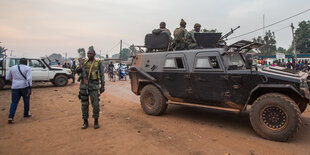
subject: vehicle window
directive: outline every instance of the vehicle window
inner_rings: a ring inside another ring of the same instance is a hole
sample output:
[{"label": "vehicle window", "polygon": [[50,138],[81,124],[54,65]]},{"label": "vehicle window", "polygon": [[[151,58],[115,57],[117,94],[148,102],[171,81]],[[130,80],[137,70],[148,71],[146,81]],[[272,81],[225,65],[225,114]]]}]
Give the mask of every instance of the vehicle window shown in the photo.
[{"label": "vehicle window", "polygon": [[217,58],[215,56],[211,56],[213,57],[210,57],[211,65],[213,69],[219,69],[220,68],[219,65]]},{"label": "vehicle window", "polygon": [[29,66],[33,68],[43,68],[43,64],[37,60],[29,60]]},{"label": "vehicle window", "polygon": [[167,68],[176,68],[176,64],[175,63],[174,58],[170,58],[166,59],[164,67]]},{"label": "vehicle window", "polygon": [[244,62],[239,53],[232,53],[230,56],[230,58],[232,65],[238,65],[236,66],[240,67],[244,66]]},{"label": "vehicle window", "polygon": [[11,67],[15,65],[18,65],[20,61],[20,59],[10,59],[10,62],[9,67]]},{"label": "vehicle window", "polygon": [[183,63],[182,58],[176,58],[177,67],[180,69],[184,69],[184,67]]},{"label": "vehicle window", "polygon": [[197,69],[202,68],[211,68],[210,62],[208,58],[209,57],[199,57],[201,58],[197,58],[196,63],[196,64],[195,68],[199,68]]}]

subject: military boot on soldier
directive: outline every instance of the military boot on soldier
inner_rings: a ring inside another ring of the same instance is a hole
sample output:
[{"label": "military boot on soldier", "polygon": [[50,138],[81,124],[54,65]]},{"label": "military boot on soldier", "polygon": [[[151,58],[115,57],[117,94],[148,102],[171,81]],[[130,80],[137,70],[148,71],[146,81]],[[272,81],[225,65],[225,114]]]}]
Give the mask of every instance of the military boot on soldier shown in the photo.
[{"label": "military boot on soldier", "polygon": [[88,128],[88,119],[84,119],[84,122],[81,128],[84,129]]}]

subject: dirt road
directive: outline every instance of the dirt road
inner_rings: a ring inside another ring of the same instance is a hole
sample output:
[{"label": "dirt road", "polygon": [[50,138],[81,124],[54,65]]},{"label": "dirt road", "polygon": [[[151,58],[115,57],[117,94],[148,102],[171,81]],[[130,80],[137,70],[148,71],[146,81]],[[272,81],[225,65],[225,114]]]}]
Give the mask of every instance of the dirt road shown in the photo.
[{"label": "dirt road", "polygon": [[173,105],[169,105],[165,115],[157,117],[145,115],[140,107],[139,98],[130,91],[129,81],[118,81],[114,83],[106,81],[106,92],[100,96],[101,101],[100,128],[96,130],[93,127],[93,119],[90,119],[90,127],[85,130],[80,129],[82,123],[80,102],[77,97],[78,91],[78,84],[69,83],[67,87],[54,87],[50,84],[38,84],[33,90],[33,94],[31,100],[31,113],[35,116],[28,119],[22,118],[23,104],[24,103],[20,102],[16,113],[15,124],[9,125],[7,122],[11,94],[9,89],[0,91],[0,154],[6,155],[13,154],[198,154],[222,154],[229,153],[233,155],[248,154],[310,154],[310,112],[309,108],[302,116],[303,124],[297,136],[290,141],[285,143],[269,141],[261,138],[255,134],[251,127],[247,114],[237,115],[233,113]]}]

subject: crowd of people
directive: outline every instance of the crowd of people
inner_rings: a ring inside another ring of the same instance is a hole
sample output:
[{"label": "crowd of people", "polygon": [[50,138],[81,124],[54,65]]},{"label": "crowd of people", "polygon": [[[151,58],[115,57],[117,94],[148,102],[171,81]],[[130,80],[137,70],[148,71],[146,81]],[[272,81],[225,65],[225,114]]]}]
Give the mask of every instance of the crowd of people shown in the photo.
[{"label": "crowd of people", "polygon": [[267,61],[263,59],[259,59],[257,60],[257,64],[260,64],[260,66],[264,66],[266,67],[273,66],[277,66],[286,67],[288,69],[304,71],[310,71],[310,66],[309,68],[310,62],[310,60],[306,59],[298,60],[299,59],[290,58],[292,59],[287,59],[287,61],[285,61],[285,59],[274,60],[273,62]]}]

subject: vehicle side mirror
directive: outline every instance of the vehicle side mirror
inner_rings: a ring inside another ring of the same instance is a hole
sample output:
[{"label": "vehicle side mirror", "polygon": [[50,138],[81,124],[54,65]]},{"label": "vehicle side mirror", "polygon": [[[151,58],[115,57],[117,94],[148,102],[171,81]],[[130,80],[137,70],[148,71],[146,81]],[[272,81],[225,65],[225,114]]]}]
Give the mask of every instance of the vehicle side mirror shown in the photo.
[{"label": "vehicle side mirror", "polygon": [[253,63],[253,56],[251,54],[247,54],[245,57],[246,68],[249,69],[252,67]]},{"label": "vehicle side mirror", "polygon": [[44,70],[46,67],[45,65],[42,66]]}]

